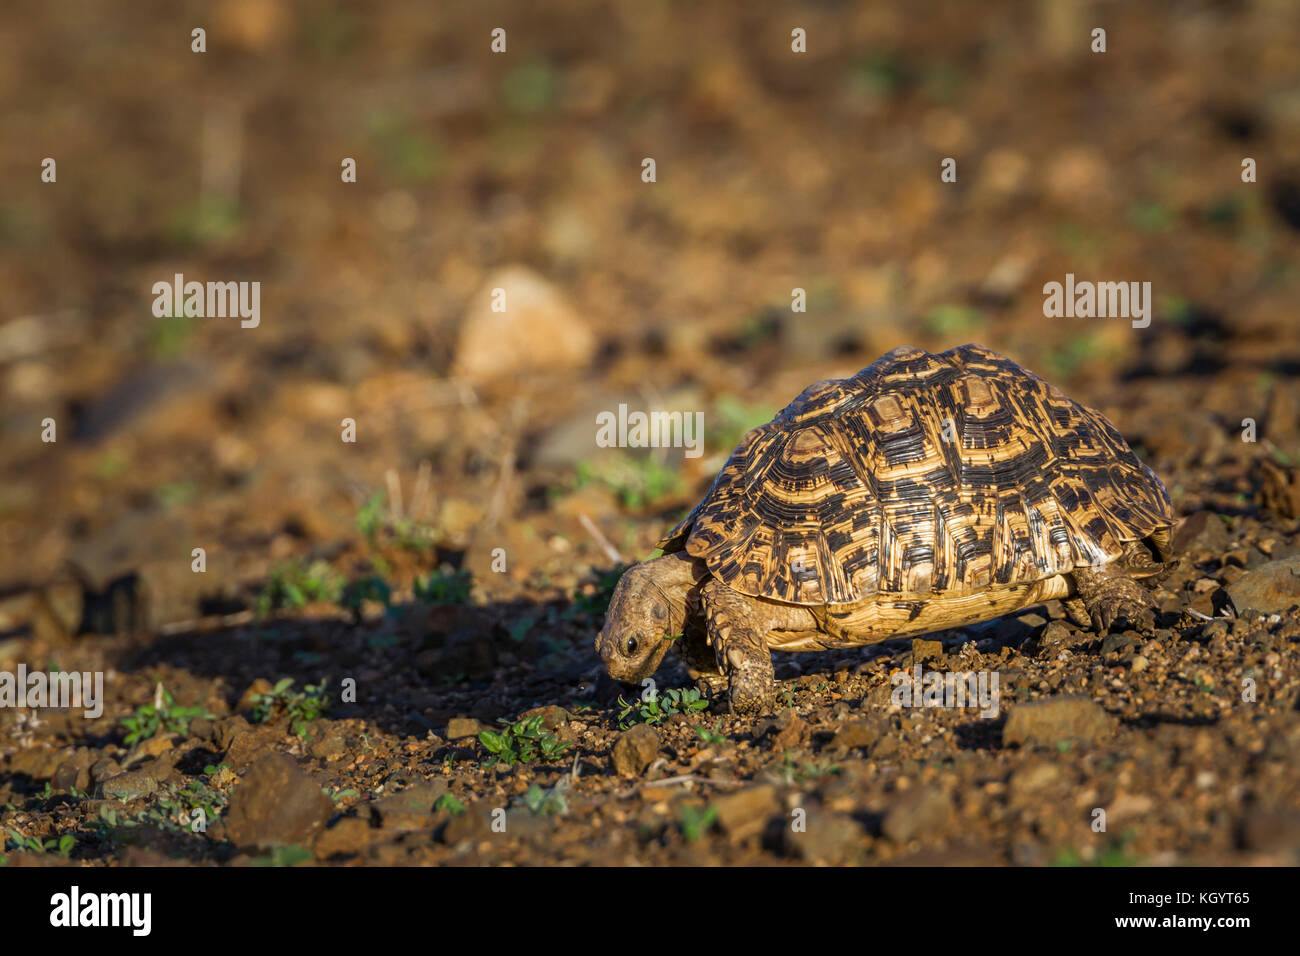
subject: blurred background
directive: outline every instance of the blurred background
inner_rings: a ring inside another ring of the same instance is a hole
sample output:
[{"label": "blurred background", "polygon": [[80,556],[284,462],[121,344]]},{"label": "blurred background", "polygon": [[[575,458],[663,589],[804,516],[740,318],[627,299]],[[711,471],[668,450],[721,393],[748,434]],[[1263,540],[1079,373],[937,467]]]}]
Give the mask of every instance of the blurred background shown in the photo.
[{"label": "blurred background", "polygon": [[[586,2],[438,4],[242,0],[75,3],[14,0],[0,10],[0,559],[0,628],[120,629],[339,600],[347,581],[466,588],[497,601],[568,594],[595,571],[641,557],[696,499],[740,436],[817,379],[852,373],[900,344],[937,351],[974,340],[1004,353],[1109,416],[1170,485],[1179,511],[1243,509],[1261,489],[1258,458],[1286,461],[1297,451],[1300,258],[1300,6],[1288,0],[1197,2],[1010,2],[806,3]],[[705,412],[704,456],[597,448],[595,414],[628,406]],[[1044,319],[1042,285],[1070,273],[1092,281],[1151,281],[1156,314],[1145,330],[1120,319]],[[193,281],[260,281],[261,325],[243,330],[237,319],[154,317],[152,285],[178,273]],[[512,296],[507,314],[489,308],[495,287]],[[1259,423],[1258,443],[1240,441],[1242,418]],[[1107,30],[1107,52],[1090,53],[1092,28]],[[944,157],[957,159],[957,182],[939,181]],[[1257,161],[1258,183],[1241,182],[1242,158]],[[791,53],[793,28],[807,30],[807,53]],[[190,571],[195,547],[206,549],[207,574]],[[41,182],[43,158],[57,160],[57,182]],[[806,290],[807,312],[791,312],[792,289]],[[193,28],[206,29],[206,53],[191,52]],[[44,418],[56,419],[57,443],[41,442]],[[342,419],[356,420],[356,443],[340,440]],[[343,159],[356,159],[356,183],[341,182]],[[490,50],[495,27],[506,30],[506,53]],[[656,182],[642,182],[644,158],[656,160]]]}]

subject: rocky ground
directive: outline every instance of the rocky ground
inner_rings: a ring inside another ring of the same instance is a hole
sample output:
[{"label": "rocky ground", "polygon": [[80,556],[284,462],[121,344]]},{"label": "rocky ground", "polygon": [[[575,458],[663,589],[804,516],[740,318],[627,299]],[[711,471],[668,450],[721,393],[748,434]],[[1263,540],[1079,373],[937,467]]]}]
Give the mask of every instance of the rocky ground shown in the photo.
[{"label": "rocky ground", "polygon": [[[58,184],[39,182],[34,159],[1,157],[0,259],[0,674],[29,669],[103,673],[103,714],[0,706],[0,865],[997,863],[1002,864],[1300,864],[1300,271],[1300,83],[1293,4],[1006,4],[1006,17],[971,22],[962,4],[932,2],[736,12],[728,4],[581,4],[523,8],[509,19],[511,54],[492,58],[487,13],[396,3],[372,19],[323,3],[229,0],[213,5],[208,54],[188,51],[189,21],[173,12],[136,23],[36,4],[0,36],[0,112],[10,139],[58,157]],[[620,567],[644,557],[700,495],[739,437],[817,379],[852,373],[902,343],[938,351],[970,340],[1003,352],[1108,416],[1169,487],[1181,523],[1155,629],[1099,635],[1077,629],[1054,604],[986,624],[853,651],[777,656],[777,709],[745,720],[698,693],[672,654],[656,676],[658,704],[604,677],[592,645]],[[620,406],[704,413],[703,456],[598,448],[593,416]],[[152,316],[152,285],[179,272],[197,280],[262,280],[262,324]],[[1042,285],[1065,276],[1154,283],[1151,326],[1110,319],[1043,319]],[[999,711],[899,705],[894,677],[923,670],[997,674]],[[1076,41],[1104,13],[1112,47],[1100,62]],[[809,29],[807,61],[788,54],[791,20]],[[958,157],[958,183],[939,182],[942,157]],[[357,183],[338,180],[345,156],[358,158]],[[1258,183],[1240,181],[1244,156],[1259,163]],[[640,180],[644,156],[658,159],[657,182]],[[806,290],[808,311],[790,312],[793,288]],[[491,311],[499,286],[515,305]]]}]

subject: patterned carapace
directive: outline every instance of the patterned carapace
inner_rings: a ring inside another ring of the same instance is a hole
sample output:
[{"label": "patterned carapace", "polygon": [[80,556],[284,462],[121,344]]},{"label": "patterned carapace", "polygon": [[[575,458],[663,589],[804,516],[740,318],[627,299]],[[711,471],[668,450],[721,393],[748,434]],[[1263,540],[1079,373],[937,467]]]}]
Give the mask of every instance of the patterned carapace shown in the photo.
[{"label": "patterned carapace", "polygon": [[705,561],[711,574],[734,591],[804,606],[850,604],[878,596],[968,595],[995,585],[1034,582],[1081,567],[1095,567],[1120,557],[1126,545],[1174,524],[1170,498],[1160,479],[1136,457],[1121,435],[1101,414],[1076,402],[1014,362],[986,348],[970,344],[936,355],[911,347],[897,348],[850,378],[812,384],[770,422],[747,433],[701,502],[659,544],[665,553],[683,550]]}]

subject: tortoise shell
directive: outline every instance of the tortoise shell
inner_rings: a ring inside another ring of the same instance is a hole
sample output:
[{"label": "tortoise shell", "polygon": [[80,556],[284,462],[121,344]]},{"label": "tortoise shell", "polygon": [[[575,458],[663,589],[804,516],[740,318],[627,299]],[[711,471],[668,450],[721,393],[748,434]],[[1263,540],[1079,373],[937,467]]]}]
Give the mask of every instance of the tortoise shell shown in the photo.
[{"label": "tortoise shell", "polygon": [[1163,540],[1175,521],[1167,489],[1102,415],[1076,402],[1014,362],[980,345],[967,345],[935,355],[913,347],[897,348],[850,378],[823,381],[808,387],[770,422],[746,434],[698,505],[659,544],[665,553],[683,550],[705,561],[712,574],[734,590],[795,605],[853,604],[882,596],[959,596],[1001,585],[1035,582],[1083,566],[1095,567],[1121,557],[1127,544],[1155,534]]}]

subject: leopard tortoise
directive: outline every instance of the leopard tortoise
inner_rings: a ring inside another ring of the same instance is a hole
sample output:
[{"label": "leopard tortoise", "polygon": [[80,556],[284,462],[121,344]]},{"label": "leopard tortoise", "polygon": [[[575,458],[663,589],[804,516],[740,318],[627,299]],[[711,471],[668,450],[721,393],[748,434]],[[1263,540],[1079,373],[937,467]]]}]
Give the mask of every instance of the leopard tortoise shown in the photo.
[{"label": "leopard tortoise", "polygon": [[1109,421],[1009,359],[981,346],[968,345],[935,355],[913,347],[897,348],[850,378],[813,383],[770,422],[746,434],[698,505],[660,543],[663,555],[627,569],[615,589],[596,647],[612,678],[635,682],[652,675],[678,634],[691,673],[729,690],[732,712],[759,712],[770,706],[774,690],[771,650],[801,651],[854,646],[972,624],[1059,598],[1071,620],[1104,633],[1119,620],[1150,627],[1154,602],[1138,580],[1163,573],[1171,559],[1172,506],[1165,485],[1139,460]]}]

